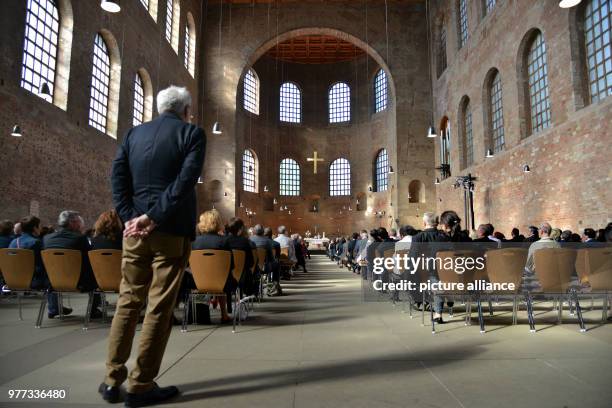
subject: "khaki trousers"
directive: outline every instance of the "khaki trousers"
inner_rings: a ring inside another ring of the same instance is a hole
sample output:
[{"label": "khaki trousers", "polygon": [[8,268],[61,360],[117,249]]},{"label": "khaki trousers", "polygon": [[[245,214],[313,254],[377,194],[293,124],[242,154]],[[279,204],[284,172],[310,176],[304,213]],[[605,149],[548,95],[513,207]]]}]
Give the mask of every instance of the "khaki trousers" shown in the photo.
[{"label": "khaki trousers", "polygon": [[175,236],[155,231],[146,239],[123,238],[122,278],[116,312],[113,319],[109,339],[108,359],[106,363],[107,371],[105,383],[111,386],[119,386],[126,380],[128,373],[125,364],[129,358],[141,309],[147,299],[147,308],[140,336],[138,354],[135,366],[130,374],[127,390],[131,393],[139,393],[149,391],[153,386],[153,381],[158,374],[162,359],[171,330],[173,313],[184,270],[190,254],[191,247],[189,238]]}]

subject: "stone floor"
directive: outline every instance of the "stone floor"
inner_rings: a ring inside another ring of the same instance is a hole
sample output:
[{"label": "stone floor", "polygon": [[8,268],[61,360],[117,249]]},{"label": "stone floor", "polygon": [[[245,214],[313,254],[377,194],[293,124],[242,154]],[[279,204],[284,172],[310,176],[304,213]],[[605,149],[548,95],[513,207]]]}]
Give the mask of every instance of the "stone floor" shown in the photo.
[{"label": "stone floor", "polygon": [[[612,325],[599,323],[600,310],[586,311],[589,331],[580,334],[577,325],[568,315],[563,325],[555,325],[555,315],[542,303],[536,309],[537,334],[529,333],[524,312],[519,317],[519,324],[511,327],[509,305],[503,303],[495,309],[495,317],[487,319],[487,334],[479,334],[478,325],[464,326],[462,309],[433,336],[428,325],[423,328],[419,314],[413,320],[402,309],[387,302],[362,302],[360,277],[336,266],[320,255],[310,260],[310,271],[284,283],[285,296],[267,299],[259,305],[235,334],[229,326],[191,326],[188,333],[181,333],[177,326],[172,334],[158,380],[161,385],[176,384],[182,391],[182,396],[164,406],[191,407],[431,407],[503,407],[608,408],[612,406]],[[0,305],[0,407],[62,407],[71,406],[104,406],[95,391],[103,376],[108,324],[93,323],[89,331],[83,332],[80,325],[85,303],[85,297],[75,296],[69,299],[77,315],[62,321],[45,319],[41,329],[33,328],[38,306],[34,299],[24,302],[24,321],[19,321],[16,301],[2,298]],[[68,399],[64,401],[15,402],[6,396],[9,389],[45,389],[68,388]]]}]

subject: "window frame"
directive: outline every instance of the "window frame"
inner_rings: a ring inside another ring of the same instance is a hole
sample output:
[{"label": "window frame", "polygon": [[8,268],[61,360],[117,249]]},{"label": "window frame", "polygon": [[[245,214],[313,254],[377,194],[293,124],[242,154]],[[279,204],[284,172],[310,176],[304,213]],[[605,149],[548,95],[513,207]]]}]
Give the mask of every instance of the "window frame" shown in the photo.
[{"label": "window frame", "polygon": [[294,159],[288,157],[281,160],[279,167],[279,196],[300,196],[301,192],[301,169],[299,163]]},{"label": "window frame", "polygon": [[328,190],[330,197],[334,197],[351,196],[351,184],[352,178],[350,162],[345,157],[339,157],[331,162],[329,168],[329,177]]},{"label": "window frame", "polygon": [[388,190],[389,182],[389,170],[390,166],[388,153],[386,148],[381,148],[377,153],[375,158],[374,169],[374,184],[376,192],[383,192]]},{"label": "window frame", "polygon": [[[302,114],[302,91],[298,84],[292,81],[287,81],[282,83],[279,89],[279,121],[284,124],[295,125],[300,125],[303,119]],[[291,91],[283,93],[285,87],[289,88]]]},{"label": "window frame", "polygon": [[389,85],[388,76],[384,68],[380,67],[375,74],[373,83],[374,87],[374,113],[379,113],[385,111],[389,106]]},{"label": "window frame", "polygon": [[[251,66],[247,71],[244,76],[243,81],[243,109],[250,113],[256,115],[260,115],[260,81],[258,76],[255,70]],[[253,79],[249,79],[251,76]]]},{"label": "window frame", "polygon": [[328,90],[328,123],[333,125],[340,124],[346,124],[351,122],[352,118],[351,87],[347,82],[340,81],[331,85]]},{"label": "window frame", "polygon": [[[101,33],[96,33],[94,40],[94,47],[92,69],[90,87],[90,92],[88,118],[88,124],[92,127],[106,134],[109,134],[109,109],[111,89],[111,81],[112,77],[111,72],[111,59],[110,48]],[[96,73],[102,74],[103,76],[96,75]],[[103,119],[103,123],[98,119]],[[101,66],[102,62],[105,66]]]},{"label": "window frame", "polygon": [[[244,149],[242,157],[242,186],[244,192],[258,193],[258,185],[257,181],[258,177],[258,161],[255,152],[250,149]],[[249,165],[252,166],[252,171],[249,171]]]}]

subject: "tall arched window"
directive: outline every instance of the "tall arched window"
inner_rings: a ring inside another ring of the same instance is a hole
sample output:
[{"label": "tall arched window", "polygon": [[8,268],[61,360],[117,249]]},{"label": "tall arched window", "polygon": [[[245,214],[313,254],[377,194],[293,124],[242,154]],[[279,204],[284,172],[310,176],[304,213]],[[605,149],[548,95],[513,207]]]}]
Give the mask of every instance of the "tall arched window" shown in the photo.
[{"label": "tall arched window", "polygon": [[242,164],[243,186],[243,190],[249,192],[257,192],[257,164],[256,159],[254,154],[251,150],[247,149],[243,152]]},{"label": "tall arched window", "polygon": [[461,48],[466,44],[468,37],[469,32],[468,23],[468,19],[467,0],[459,0],[458,5],[458,10],[459,44],[459,48]]},{"label": "tall arched window", "polygon": [[351,102],[350,87],[344,82],[340,82],[333,85],[330,89],[328,93],[329,119],[329,123],[334,123],[349,122],[351,118]]},{"label": "tall arched window", "polygon": [[193,78],[195,74],[195,64],[196,42],[196,38],[195,23],[192,14],[188,11],[187,17],[187,21],[185,27],[185,36],[184,65]]},{"label": "tall arched window", "polygon": [[301,180],[300,175],[300,166],[294,159],[286,158],[280,162],[280,195],[287,196],[300,196],[300,191]]},{"label": "tall arched window", "polygon": [[463,150],[464,168],[471,166],[474,162],[473,130],[472,127],[472,116],[470,102],[468,97],[464,97],[461,106],[460,112],[462,136],[463,136]]},{"label": "tall arched window", "polygon": [[437,76],[440,77],[447,67],[447,61],[446,38],[446,30],[443,25],[440,31],[437,52]]},{"label": "tall arched window", "polygon": [[351,173],[350,164],[348,160],[344,158],[338,158],[331,163],[329,173],[329,188],[330,196],[345,196],[351,194]]},{"label": "tall arched window", "polygon": [[248,111],[257,115],[259,114],[259,98],[260,84],[259,79],[255,71],[251,67],[245,75],[243,83],[243,94],[244,98],[243,103],[244,109]]},{"label": "tall arched window", "polygon": [[388,96],[388,82],[386,72],[381,68],[377,73],[375,77],[374,84],[375,108],[375,112],[379,112],[384,110],[387,108]]},{"label": "tall arched window", "polygon": [[145,104],[144,95],[144,85],[141,77],[139,73],[136,73],[134,83],[134,92],[133,115],[133,126],[136,126],[142,124],[144,120],[144,102]]},{"label": "tall arched window", "polygon": [[450,120],[446,117],[444,117],[440,129],[440,161],[442,169],[441,174],[443,179],[451,176],[451,133]]},{"label": "tall arched window", "polygon": [[174,50],[178,53],[179,33],[180,11],[180,4],[178,0],[166,0],[166,16],[165,35],[166,39],[171,45]]},{"label": "tall arched window", "polygon": [[295,83],[289,82],[284,82],[280,88],[280,122],[301,123],[301,91]]},{"label": "tall arched window", "polygon": [[380,192],[388,190],[388,185],[389,163],[387,150],[383,148],[378,153],[375,160],[375,191]]},{"label": "tall arched window", "polygon": [[550,123],[550,107],[549,92],[547,72],[547,57],[546,46],[541,32],[538,31],[534,36],[528,49],[527,61],[528,88],[531,125],[531,132],[534,133],[549,127]]},{"label": "tall arched window", "polygon": [[[53,0],[28,0],[27,6],[25,34],[21,75],[21,87],[51,102],[54,94],[57,56],[59,40],[60,20],[58,8]],[[47,84],[51,97],[41,94],[43,84]]]},{"label": "tall arched window", "polygon": [[584,28],[586,56],[591,101],[595,102],[612,94],[612,54],[611,31],[610,26],[612,23],[612,5],[610,0],[589,0],[584,9]]},{"label": "tall arched window", "polygon": [[494,153],[496,153],[503,150],[505,142],[504,131],[503,106],[502,101],[502,92],[501,77],[498,71],[495,71],[490,81],[488,89],[489,103],[489,116],[488,121],[490,125],[490,139]]},{"label": "tall arched window", "polygon": [[110,89],[110,80],[111,72],[110,57],[107,45],[101,34],[97,33],[95,38],[94,45],[93,67],[91,85],[89,115],[89,124],[93,127],[101,131],[106,133],[107,126],[108,108]]}]

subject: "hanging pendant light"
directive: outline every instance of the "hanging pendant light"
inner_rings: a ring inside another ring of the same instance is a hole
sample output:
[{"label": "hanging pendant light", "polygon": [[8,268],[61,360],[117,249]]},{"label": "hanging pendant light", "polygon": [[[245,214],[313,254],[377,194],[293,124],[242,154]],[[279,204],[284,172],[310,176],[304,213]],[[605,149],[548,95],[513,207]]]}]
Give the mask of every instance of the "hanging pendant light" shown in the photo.
[{"label": "hanging pendant light", "polygon": [[293,214],[292,213],[289,209],[288,214],[289,215]]},{"label": "hanging pendant light", "polygon": [[11,136],[17,137],[21,137],[22,135],[22,133],[19,125],[14,125],[13,130],[12,128]]},{"label": "hanging pendant light", "polygon": [[264,192],[268,192],[269,190],[268,186],[266,185],[265,185],[263,190]]},{"label": "hanging pendant light", "polygon": [[120,12],[121,8],[119,2],[119,0],[102,0],[101,3],[101,8],[105,11],[111,13],[116,13]]},{"label": "hanging pendant light", "polygon": [[240,208],[244,208],[243,204],[241,201],[239,205]]},{"label": "hanging pendant light", "polygon": [[428,130],[427,137],[429,138],[433,138],[437,137],[437,135],[434,127],[432,126],[430,126]]},{"label": "hanging pendant light", "polygon": [[582,0],[560,0],[559,3],[559,7],[564,8],[570,8],[575,6],[582,2],[580,1]]},{"label": "hanging pendant light", "polygon": [[221,127],[219,121],[215,122],[212,129],[212,133],[216,135],[218,135],[222,134],[222,132]]},{"label": "hanging pendant light", "polygon": [[276,197],[275,199],[274,197],[273,202],[274,205],[278,204]]},{"label": "hanging pendant light", "polygon": [[523,171],[524,173],[528,173],[530,172],[530,168],[529,165],[525,164],[524,166],[523,164]]},{"label": "hanging pendant light", "polygon": [[494,157],[494,154],[492,149],[487,149],[485,157],[487,158],[491,158]]},{"label": "hanging pendant light", "polygon": [[434,184],[439,185],[440,184],[440,180],[441,179],[437,178],[436,177],[435,182]]},{"label": "hanging pendant light", "polygon": [[392,166],[389,167],[389,172],[387,173],[391,174],[394,174],[394,170]]},{"label": "hanging pendant light", "polygon": [[197,183],[199,184],[203,184],[203,181],[201,175],[198,179]]}]

